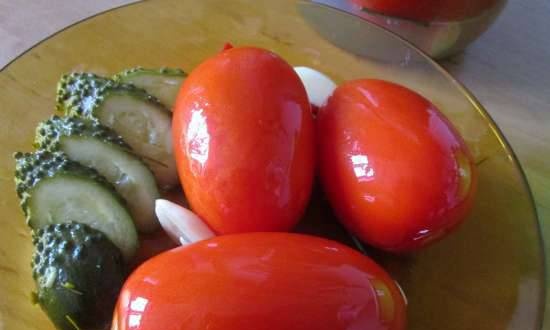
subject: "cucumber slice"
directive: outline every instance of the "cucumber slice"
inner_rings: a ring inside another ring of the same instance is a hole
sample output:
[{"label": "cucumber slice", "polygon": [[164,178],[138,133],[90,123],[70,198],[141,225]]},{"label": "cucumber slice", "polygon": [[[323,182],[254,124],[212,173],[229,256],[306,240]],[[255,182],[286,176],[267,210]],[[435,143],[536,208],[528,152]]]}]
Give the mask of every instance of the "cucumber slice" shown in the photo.
[{"label": "cucumber slice", "polygon": [[124,141],[113,131],[95,121],[76,117],[62,117],[55,116],[37,126],[35,142],[36,147],[52,151],[63,151],[69,159],[95,169],[109,181],[120,195],[125,199],[137,229],[142,232],[151,232],[159,228],[159,223],[155,214],[155,202],[160,196],[155,180],[151,172],[147,167],[137,156],[133,155]]},{"label": "cucumber slice", "polygon": [[113,188],[97,171],[70,160],[61,152],[51,152],[40,150],[33,153],[15,153],[16,165],[15,181],[17,193],[21,201],[21,205],[26,216],[28,225],[35,230],[39,229],[47,225],[74,221],[86,224],[102,232],[120,249],[127,261],[135,254],[138,247],[138,239],[136,229],[122,199]]},{"label": "cucumber slice", "polygon": [[131,84],[143,89],[160,100],[161,103],[171,110],[172,110],[174,104],[181,85],[187,75],[183,70],[175,68],[165,68],[151,69],[139,67],[135,67],[121,72],[115,75],[113,79],[118,82]]},{"label": "cucumber slice", "polygon": [[57,103],[58,109],[64,111],[66,115],[73,115],[97,120],[102,124],[116,131],[149,166],[153,172],[161,188],[166,189],[170,188],[178,183],[178,179],[175,161],[173,156],[171,130],[171,113],[153,97],[144,91],[132,85],[116,83],[112,80],[88,73],[73,73],[63,76],[58,85]]}]

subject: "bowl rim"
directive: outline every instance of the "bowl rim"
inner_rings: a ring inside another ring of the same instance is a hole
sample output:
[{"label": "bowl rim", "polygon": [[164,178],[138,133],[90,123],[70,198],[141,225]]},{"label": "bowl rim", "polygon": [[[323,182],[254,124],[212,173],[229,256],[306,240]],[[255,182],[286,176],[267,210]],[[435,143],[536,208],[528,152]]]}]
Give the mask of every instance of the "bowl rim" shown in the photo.
[{"label": "bowl rim", "polygon": [[[541,220],[536,206],[535,199],[525,172],[517,155],[506,137],[493,118],[481,103],[467,87],[460,81],[452,75],[436,61],[425,52],[407,40],[383,26],[375,24],[362,17],[353,14],[339,8],[316,2],[309,0],[297,0],[294,5],[309,4],[325,7],[329,9],[359,20],[389,37],[395,39],[399,42],[419,55],[448,80],[452,83],[457,90],[467,99],[477,112],[488,124],[491,131],[512,161],[514,167],[517,171],[522,186],[527,193],[528,202],[535,218],[537,227],[538,247],[540,251],[541,261],[540,270],[542,278],[541,285],[542,290],[539,293],[539,300],[542,306],[538,306],[536,325],[538,329],[542,329],[546,322],[547,316],[550,321],[550,315],[545,315],[547,301],[546,297],[546,293],[548,285],[546,278],[550,273],[547,269],[545,245]],[[20,59],[42,44],[70,29],[95,18],[102,15],[129,7],[146,4],[146,1],[136,1],[131,2],[103,10],[91,15],[75,21],[68,25],[46,36],[23,51],[7,62],[4,66],[0,67],[0,75],[4,73]]]}]

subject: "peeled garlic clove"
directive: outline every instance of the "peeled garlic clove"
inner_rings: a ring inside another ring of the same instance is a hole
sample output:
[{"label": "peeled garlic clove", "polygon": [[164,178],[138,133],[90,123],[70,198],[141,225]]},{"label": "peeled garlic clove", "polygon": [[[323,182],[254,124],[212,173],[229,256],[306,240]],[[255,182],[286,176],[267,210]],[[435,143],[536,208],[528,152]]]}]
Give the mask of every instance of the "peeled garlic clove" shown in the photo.
[{"label": "peeled garlic clove", "polygon": [[318,107],[323,106],[336,88],[336,84],[326,75],[314,69],[307,67],[294,67],[295,72],[297,73],[305,87],[310,103]]},{"label": "peeled garlic clove", "polygon": [[210,238],[216,236],[205,223],[193,212],[175,203],[162,199],[157,199],[155,202],[155,211],[161,225],[170,238],[180,245],[185,245]]}]

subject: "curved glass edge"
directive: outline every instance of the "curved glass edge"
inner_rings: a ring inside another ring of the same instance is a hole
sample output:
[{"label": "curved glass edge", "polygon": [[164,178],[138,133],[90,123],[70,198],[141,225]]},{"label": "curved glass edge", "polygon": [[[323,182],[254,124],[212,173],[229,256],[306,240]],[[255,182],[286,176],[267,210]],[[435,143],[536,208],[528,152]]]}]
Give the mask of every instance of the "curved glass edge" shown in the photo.
[{"label": "curved glass edge", "polygon": [[546,279],[548,273],[546,261],[546,254],[544,241],[542,225],[538,212],[532,191],[528,182],[526,174],[522,167],[519,159],[505,136],[492,117],[477,98],[469,91],[465,85],[453,76],[425,52],[407,40],[397,34],[382,26],[374,24],[363,18],[336,7],[330,6],[325,4],[313,3],[307,0],[301,0],[296,4],[299,6],[305,4],[323,6],[355,19],[360,19],[365,23],[387,35],[388,37],[396,39],[425,59],[429,63],[440,73],[452,82],[455,87],[465,96],[475,109],[487,122],[491,130],[501,145],[513,162],[514,166],[520,177],[521,183],[528,195],[528,199],[535,216],[536,224],[538,230],[537,235],[539,239],[538,246],[541,257],[541,290],[539,294],[539,298],[542,304],[539,307],[537,319],[538,328],[542,329],[547,317],[550,323],[550,315],[544,315],[546,303],[546,290],[548,285]]},{"label": "curved glass edge", "polygon": [[[365,11],[369,13],[377,15],[390,17],[390,18],[413,23],[418,25],[437,24],[446,23],[446,20],[438,19],[427,21],[423,21],[411,18],[396,16],[388,14],[372,9],[360,4],[354,5],[348,2],[341,2],[338,0],[310,0],[315,3],[326,5],[333,8],[337,9],[341,9],[349,13],[353,13],[354,16],[360,16],[355,14],[355,12],[359,13],[359,11]],[[492,7],[493,8],[486,9],[478,15],[465,18],[466,22],[467,21],[475,20],[479,16],[485,14],[490,11],[499,11],[503,9],[508,1],[509,0],[502,0]]]},{"label": "curved glass edge", "polygon": [[476,15],[460,20],[460,24],[464,30],[462,34],[467,35],[459,38],[444,48],[436,50],[423,47],[423,40],[422,33],[406,33],[407,27],[399,27],[403,24],[420,27],[427,29],[426,31],[435,26],[448,24],[448,21],[437,19],[429,21],[421,21],[406,17],[394,16],[368,8],[359,4],[354,5],[350,1],[334,0],[310,0],[313,2],[339,9],[360,17],[376,25],[382,26],[386,29],[395,33],[404,39],[409,38],[411,43],[434,59],[443,59],[448,58],[462,51],[469,45],[481,36],[494,22],[501,13],[505,6],[508,0],[500,0],[491,7]]},{"label": "curved glass edge", "polygon": [[[547,317],[544,313],[546,304],[546,290],[548,285],[546,279],[548,273],[546,261],[546,252],[544,248],[544,238],[542,234],[542,226],[532,191],[529,185],[525,172],[522,167],[519,159],[506,138],[492,117],[483,106],[479,100],[468,90],[466,86],[452,75],[426,53],[407,40],[401,37],[395,33],[381,26],[372,23],[358,16],[349,13],[340,9],[326,5],[315,4],[322,6],[338,11],[353,18],[360,19],[390,37],[398,40],[412,50],[422,57],[455,85],[458,90],[467,98],[476,110],[489,124],[491,130],[511,159],[513,160],[514,166],[520,176],[522,184],[528,195],[528,199],[535,216],[538,230],[537,235],[539,238],[538,246],[541,253],[542,290],[539,294],[539,299],[542,303],[539,308],[537,320],[538,328],[542,329]],[[133,2],[108,9],[74,22],[39,41],[12,59],[0,69],[0,74],[3,72],[19,59],[43,43],[72,28],[82,23],[93,19],[104,14],[133,6],[142,4],[144,2]],[[309,3],[307,0],[298,0],[297,5]]]},{"label": "curved glass edge", "polygon": [[138,0],[137,2],[128,3],[104,10],[90,16],[81,19],[74,22],[51,34],[45,37],[41,40],[32,45],[28,48],[16,56],[7,63],[2,67],[0,67],[0,74],[5,70],[11,65],[19,59],[43,43],[63,32],[70,29],[75,26],[92,19],[98,16],[117,10],[127,7],[140,4],[142,2]]}]

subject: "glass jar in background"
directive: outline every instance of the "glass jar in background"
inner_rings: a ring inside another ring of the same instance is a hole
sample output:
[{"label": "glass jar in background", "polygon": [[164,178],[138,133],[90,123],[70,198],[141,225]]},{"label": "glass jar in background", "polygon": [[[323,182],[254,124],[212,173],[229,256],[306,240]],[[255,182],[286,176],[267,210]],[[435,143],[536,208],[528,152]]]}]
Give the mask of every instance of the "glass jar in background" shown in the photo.
[{"label": "glass jar in background", "polygon": [[454,54],[462,50],[488,29],[505,6],[506,0],[313,0],[313,2],[321,3],[344,10],[390,30],[416,45],[433,58],[440,59]]}]

